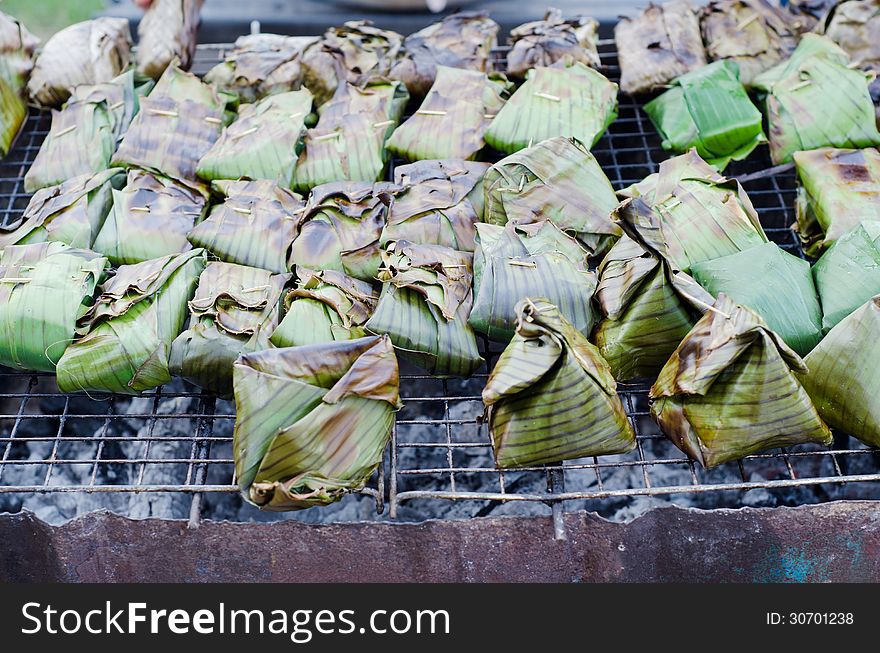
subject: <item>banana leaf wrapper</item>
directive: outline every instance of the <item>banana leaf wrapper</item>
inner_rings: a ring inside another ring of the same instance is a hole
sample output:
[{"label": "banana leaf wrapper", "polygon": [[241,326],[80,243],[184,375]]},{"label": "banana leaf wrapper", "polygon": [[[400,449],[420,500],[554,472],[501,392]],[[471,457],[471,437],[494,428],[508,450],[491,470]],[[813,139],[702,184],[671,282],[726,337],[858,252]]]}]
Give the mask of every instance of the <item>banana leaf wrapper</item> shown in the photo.
[{"label": "banana leaf wrapper", "polygon": [[880,70],[880,44],[877,37],[880,26],[880,5],[876,0],[858,1],[851,0],[837,3],[825,16],[816,30],[838,44],[849,56],[854,66],[864,70]]},{"label": "banana leaf wrapper", "polygon": [[0,250],[11,245],[50,241],[61,242],[79,249],[91,249],[94,241],[112,208],[114,190],[125,184],[125,175],[121,169],[109,169],[94,175],[82,175],[58,185],[38,190],[33,196],[19,219],[8,225],[0,228]]},{"label": "banana leaf wrapper", "polygon": [[199,280],[195,295],[189,303],[191,320],[188,328],[172,342],[169,366],[172,375],[181,377],[199,386],[225,397],[232,395],[233,362],[242,354],[271,348],[269,338],[280,322],[281,298],[292,275],[274,273],[256,268],[221,262],[212,262],[207,265]]},{"label": "banana leaf wrapper", "polygon": [[611,219],[611,213],[618,204],[618,199],[611,184],[593,155],[577,140],[559,137],[536,144],[507,157],[492,166],[486,174],[483,183],[485,202],[485,222],[502,226],[508,223],[527,224],[549,220],[562,230],[578,239],[591,256],[602,256],[623,232]]},{"label": "banana leaf wrapper", "polygon": [[523,24],[511,30],[509,42],[511,48],[507,55],[507,74],[512,77],[522,79],[533,68],[550,66],[559,61],[579,62],[595,68],[601,66],[597,47],[598,39],[598,23],[595,19],[584,16],[578,16],[567,19],[563,18],[562,13],[556,9],[549,9],[543,20]]},{"label": "banana leaf wrapper", "polygon": [[738,77],[737,64],[728,60],[715,62],[679,77],[666,92],[644,105],[644,109],[660,135],[663,149],[675,153],[685,153],[694,147],[700,156],[719,170],[723,170],[731,160],[743,160],[759,145],[767,141],[762,129],[762,114],[752,102]]},{"label": "banana leaf wrapper", "polygon": [[807,443],[832,444],[832,436],[796,375],[806,373],[804,361],[755,313],[721,294],[672,355],[650,391],[652,415],[672,442],[691,458],[709,468],[765,450]]},{"label": "banana leaf wrapper", "polygon": [[497,37],[500,27],[486,12],[473,11],[452,14],[405,38],[403,54],[391,69],[390,78],[402,81],[414,97],[424,97],[434,83],[438,65],[489,73],[492,69],[491,52],[497,45]]},{"label": "banana leaf wrapper", "polygon": [[382,254],[383,264],[380,276],[383,285],[378,305],[365,327],[369,333],[388,334],[400,356],[415,363],[432,374],[443,377],[470,377],[482,364],[475,335],[467,320],[473,303],[472,282],[472,254],[434,245],[417,245],[402,241],[388,243]]},{"label": "banana leaf wrapper", "polygon": [[46,107],[59,107],[69,98],[74,88],[80,85],[91,85],[109,82],[129,66],[132,40],[127,19],[103,17],[75,24],[58,32],[47,41],[37,57],[28,84],[28,91],[33,100]]},{"label": "banana leaf wrapper", "polygon": [[849,148],[862,148],[880,144],[880,133],[877,129],[875,111],[869,90],[869,79],[872,75],[849,67],[850,62],[846,53],[826,37],[814,34],[805,34],[791,58],[757,76],[752,85],[763,94],[763,103],[769,126],[770,152],[774,165],[790,161],[795,152],[826,147]]},{"label": "banana leaf wrapper", "polygon": [[468,322],[477,331],[483,333],[492,341],[508,342],[514,335],[519,317],[518,304],[526,297],[547,299],[575,329],[589,337],[597,318],[592,307],[592,297],[598,284],[595,273],[588,271],[587,252],[573,239],[563,233],[550,222],[523,225],[509,223],[504,227],[486,224],[477,224],[477,247],[474,258],[474,303]]},{"label": "banana leaf wrapper", "polygon": [[787,0],[783,8],[786,13],[792,16],[797,31],[801,34],[811,31],[817,28],[820,22],[834,6],[838,4],[841,0]]},{"label": "banana leaf wrapper", "polygon": [[585,145],[592,147],[617,117],[617,85],[595,70],[579,62],[569,64],[534,68],[528,73],[525,83],[517,90],[492,121],[485,135],[485,142],[498,151],[510,154],[550,138],[561,137],[575,138]]},{"label": "banana leaf wrapper", "polygon": [[75,249],[59,241],[7,246],[0,257],[0,364],[17,369],[53,372],[58,361],[75,337],[77,322],[88,310],[94,292],[109,267],[107,259],[87,250]]},{"label": "banana leaf wrapper", "polygon": [[334,270],[318,272],[298,267],[297,274],[298,280],[297,287],[288,291],[284,299],[285,315],[270,339],[273,345],[280,347],[301,346],[360,338],[367,335],[363,326],[372,315],[378,301],[378,295],[372,284],[352,278]]},{"label": "banana leaf wrapper", "polygon": [[[14,73],[10,72],[8,63],[0,60],[0,158],[5,157],[11,149],[27,118],[28,110],[24,97],[14,81]],[[4,55],[0,55],[1,60]]]},{"label": "banana leaf wrapper", "polygon": [[204,250],[194,250],[186,253],[167,256],[131,265],[123,265],[100,288],[95,303],[79,321],[77,331],[82,337],[69,346],[59,361],[56,372],[58,387],[63,392],[91,391],[126,394],[134,394],[160,386],[173,380],[168,366],[171,344],[183,329],[188,314],[187,303],[192,297],[207,260]]},{"label": "banana leaf wrapper", "polygon": [[0,11],[0,157],[5,156],[11,148],[27,117],[27,105],[24,97],[28,77],[33,67],[32,56],[40,41],[17,20]]},{"label": "banana leaf wrapper", "polygon": [[664,87],[675,79],[686,73],[706,65],[707,61],[700,30],[699,20],[692,6],[686,1],[677,0],[659,5],[652,4],[634,18],[622,18],[615,26],[614,35],[621,71],[620,87],[623,92],[631,95],[647,93]]},{"label": "banana leaf wrapper", "polygon": [[28,56],[33,55],[41,40],[31,33],[20,21],[6,13],[0,11],[0,53],[4,54],[15,53],[22,53]]},{"label": "banana leaf wrapper", "polygon": [[132,170],[128,173],[126,186],[120,190],[114,189],[112,207],[94,241],[92,249],[105,255],[114,265],[133,264],[185,252],[192,248],[187,236],[203,217],[207,208],[206,197],[196,190],[166,177],[141,170]]},{"label": "banana leaf wrapper", "polygon": [[311,111],[312,98],[307,89],[274,95],[261,100],[254,104],[239,105],[237,120],[224,129],[220,137],[198,163],[197,174],[201,179],[211,181],[220,179],[233,180],[242,179],[271,180],[287,188],[292,187],[300,143],[305,131],[305,120]]},{"label": "banana leaf wrapper", "polygon": [[204,248],[222,261],[259,268],[278,273],[289,272],[288,259],[292,243],[296,236],[304,217],[305,203],[300,196],[269,181],[227,181],[215,182],[214,186],[225,198],[224,202],[213,206],[207,219],[193,228],[188,237],[193,246]]},{"label": "banana leaf wrapper", "polygon": [[439,245],[462,251],[474,251],[475,224],[483,219],[483,202],[482,179],[489,167],[488,163],[458,160],[422,161],[395,168],[395,183],[403,188],[395,194],[381,238],[381,245],[393,240],[406,240],[414,243]]},{"label": "banana leaf wrapper", "polygon": [[385,336],[248,353],[242,356],[234,365],[236,420],[233,443],[237,480],[245,498],[266,511],[296,510],[333,503],[348,493],[362,489],[380,463],[391,434],[395,412],[400,408],[398,364],[389,339]]},{"label": "banana leaf wrapper", "polygon": [[503,468],[543,464],[584,457],[627,453],[636,446],[635,434],[616,390],[616,383],[607,362],[585,336],[565,318],[553,304],[542,298],[525,298],[516,305],[516,334],[499,358],[482,393],[488,416],[489,429],[497,466]]},{"label": "banana leaf wrapper", "polygon": [[435,82],[417,111],[405,122],[396,129],[385,145],[389,152],[409,161],[444,159],[473,159],[485,145],[484,136],[490,125],[506,102],[512,87],[503,75],[438,66]]},{"label": "banana leaf wrapper", "polygon": [[149,8],[138,23],[138,47],[136,57],[136,69],[139,74],[158,80],[172,62],[176,62],[181,68],[188,70],[192,62],[197,43],[197,34],[200,21],[200,13],[204,0],[153,0]]},{"label": "banana leaf wrapper", "polygon": [[716,297],[722,293],[739,305],[746,306],[761,316],[771,329],[791,348],[801,356],[805,356],[823,337],[822,309],[808,262],[785,252],[773,243],[765,243],[735,254],[695,264],[691,271],[694,278],[706,291]]}]

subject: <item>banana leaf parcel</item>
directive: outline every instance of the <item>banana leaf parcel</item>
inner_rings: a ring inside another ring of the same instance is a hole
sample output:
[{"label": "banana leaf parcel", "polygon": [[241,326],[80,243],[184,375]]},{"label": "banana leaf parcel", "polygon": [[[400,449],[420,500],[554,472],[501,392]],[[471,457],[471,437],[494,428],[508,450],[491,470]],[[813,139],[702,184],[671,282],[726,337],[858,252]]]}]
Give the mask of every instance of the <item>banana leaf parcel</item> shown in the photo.
[{"label": "banana leaf parcel", "polygon": [[633,95],[647,93],[665,86],[683,74],[704,66],[707,62],[697,15],[691,5],[685,0],[677,0],[659,5],[651,4],[635,18],[623,18],[615,25],[614,34],[621,70],[620,88],[625,93]]},{"label": "banana leaf parcel", "polygon": [[4,59],[4,55],[0,54],[0,158],[5,157],[12,147],[26,120],[28,111],[25,99],[15,73],[12,69],[10,63]]},{"label": "banana leaf parcel", "polygon": [[721,294],[715,303],[682,342],[664,367],[650,392],[653,403],[650,411],[665,433],[679,449],[708,468],[768,449],[807,443],[831,444],[833,437],[795,374],[807,372],[804,361],[754,312]]},{"label": "banana leaf parcel", "polygon": [[41,189],[35,193],[19,219],[9,225],[0,228],[0,250],[11,245],[48,241],[62,242],[76,248],[90,249],[112,207],[114,189],[121,187],[125,181],[125,175],[121,169],[109,169],[94,175],[81,175],[58,185]]},{"label": "banana leaf parcel", "polygon": [[511,48],[507,56],[507,75],[516,78],[523,78],[531,68],[550,66],[561,60],[576,61],[592,67],[600,67],[600,61],[597,47],[598,37],[598,23],[595,19],[580,15],[566,20],[558,9],[549,9],[543,20],[530,22],[520,25],[511,31],[509,41]]},{"label": "banana leaf parcel", "polygon": [[7,155],[27,116],[27,108],[25,98],[27,79],[33,67],[32,56],[40,41],[33,35],[16,19],[0,11],[0,157]]},{"label": "banana leaf parcel", "polygon": [[297,268],[298,286],[288,291],[284,297],[285,316],[269,340],[276,346],[283,347],[307,345],[360,338],[367,335],[363,327],[374,311],[378,301],[378,296],[372,284],[352,278],[334,270],[318,272]]},{"label": "banana leaf parcel", "polygon": [[617,84],[610,81],[597,71],[579,62],[568,64],[561,62],[550,67],[533,68],[527,75],[525,83],[517,90],[492,121],[485,135],[485,142],[498,151],[510,154],[529,147],[536,143],[559,136],[574,138],[592,148],[608,127],[617,117]]},{"label": "banana leaf parcel", "polygon": [[214,182],[214,186],[225,198],[224,202],[213,206],[207,219],[196,226],[189,235],[190,242],[197,247],[203,247],[222,261],[255,267],[279,273],[289,272],[288,259],[292,243],[304,218],[305,203],[300,196],[268,180],[257,181],[226,181]]},{"label": "banana leaf parcel", "polygon": [[483,184],[485,199],[485,222],[502,226],[508,223],[525,224],[549,220],[562,230],[578,239],[591,256],[600,256],[608,250],[622,232],[610,217],[618,202],[614,189],[595,158],[583,144],[573,139],[557,137],[534,145],[509,156],[492,166],[486,174]]},{"label": "banana leaf parcel", "polygon": [[265,510],[276,511],[294,510],[329,504],[363,488],[379,464],[390,439],[395,413],[400,407],[398,364],[389,339],[385,336],[248,353],[234,364],[236,419],[233,445],[237,480],[245,498]]},{"label": "banana leaf parcel", "polygon": [[828,38],[814,34],[805,34],[790,58],[756,77],[753,86],[763,94],[764,111],[768,119],[771,159],[776,164],[789,162],[795,152],[825,147],[862,148],[880,144],[880,134],[877,130],[875,112],[868,85],[870,75],[850,67],[850,61],[845,52]]},{"label": "banana leaf parcel", "polygon": [[703,288],[715,297],[722,293],[739,305],[746,306],[761,316],[772,330],[799,355],[804,356],[823,338],[822,309],[808,262],[785,252],[773,243],[764,243],[735,254],[694,264],[691,271],[694,278]]},{"label": "banana leaf parcel", "polygon": [[799,33],[803,34],[812,30],[816,29],[819,23],[840,0],[788,0],[784,5],[784,11],[792,16],[796,28]]},{"label": "banana leaf parcel", "polygon": [[484,136],[489,126],[504,105],[512,86],[503,75],[438,66],[436,80],[418,110],[391,135],[386,144],[388,151],[408,161],[440,159],[473,159],[485,145]]},{"label": "banana leaf parcel", "polygon": [[154,0],[138,24],[138,46],[136,58],[136,67],[139,74],[158,80],[169,65],[176,61],[181,68],[188,70],[191,64],[197,44],[197,34],[200,21],[200,13],[204,0]]},{"label": "banana leaf parcel", "polygon": [[587,269],[587,252],[573,239],[566,235],[550,222],[522,225],[510,223],[505,227],[486,224],[477,224],[477,246],[474,258],[474,304],[469,317],[469,325],[493,341],[506,342],[513,338],[519,316],[517,306],[525,297],[540,297],[548,300],[573,327],[588,337],[596,321],[596,316],[592,307],[592,299],[597,283],[596,275]]},{"label": "banana leaf parcel", "polygon": [[170,382],[169,359],[171,344],[183,329],[188,314],[187,303],[192,297],[200,274],[206,265],[207,258],[204,250],[194,250],[186,253],[167,256],[131,265],[123,265],[101,286],[95,303],[78,323],[78,332],[82,337],[68,347],[58,363],[56,372],[58,387],[63,392],[93,391],[128,394],[135,394]]},{"label": "banana leaf parcel", "polygon": [[738,76],[737,64],[728,60],[715,62],[677,78],[666,92],[643,106],[662,139],[663,150],[681,154],[695,147],[698,154],[719,170],[723,170],[730,160],[743,160],[759,145],[767,141],[762,126],[762,114],[752,102]]},{"label": "banana leaf parcel", "polygon": [[492,70],[491,52],[497,45],[499,26],[486,12],[474,11],[451,14],[404,39],[404,53],[391,70],[390,77],[402,81],[414,97],[424,97],[434,83],[438,65],[487,73]]},{"label": "banana leaf parcel", "polygon": [[854,66],[864,70],[880,71],[880,42],[878,42],[878,30],[880,30],[880,3],[876,0],[848,0],[837,4],[826,14],[817,30],[838,44],[850,57]]},{"label": "banana leaf parcel", "polygon": [[75,336],[77,322],[88,310],[95,288],[101,281],[108,267],[107,259],[87,250],[75,249],[59,241],[7,246],[0,257],[0,364],[17,369],[51,372]]},{"label": "banana leaf parcel", "polygon": [[75,24],[58,32],[47,41],[36,59],[28,85],[29,94],[38,103],[47,107],[57,107],[64,103],[70,96],[74,88],[80,85],[93,85],[111,81],[128,67],[132,40],[127,19],[104,17]]},{"label": "banana leaf parcel", "polygon": [[502,468],[543,464],[584,457],[627,453],[636,446],[635,434],[616,390],[616,383],[607,362],[583,334],[563,317],[554,305],[543,299],[525,298],[516,305],[516,335],[501,355],[481,395],[487,408],[489,428],[496,462]]},{"label": "banana leaf parcel", "polygon": [[166,177],[141,170],[129,170],[126,186],[120,190],[113,189],[113,205],[94,241],[92,249],[107,256],[114,265],[133,264],[191,250],[187,236],[204,215],[206,208],[206,197],[194,189]]},{"label": "banana leaf parcel", "polygon": [[229,396],[232,392],[233,362],[242,354],[266,349],[271,346],[269,339],[280,322],[281,299],[291,274],[274,274],[265,270],[222,262],[211,262],[202,272],[195,295],[189,303],[191,318],[189,327],[172,342],[169,366],[171,373],[222,396]]},{"label": "banana leaf parcel", "polygon": [[388,334],[401,356],[412,361],[434,375],[468,377],[482,364],[475,335],[467,320],[472,306],[472,254],[434,245],[417,245],[402,241],[388,243],[382,254],[383,266],[379,276],[383,284],[378,306],[364,328],[373,334]]},{"label": "banana leaf parcel", "polygon": [[15,18],[3,12],[0,12],[0,53],[4,54],[11,54],[20,53],[27,56],[32,55],[41,41],[35,36],[19,21]]}]

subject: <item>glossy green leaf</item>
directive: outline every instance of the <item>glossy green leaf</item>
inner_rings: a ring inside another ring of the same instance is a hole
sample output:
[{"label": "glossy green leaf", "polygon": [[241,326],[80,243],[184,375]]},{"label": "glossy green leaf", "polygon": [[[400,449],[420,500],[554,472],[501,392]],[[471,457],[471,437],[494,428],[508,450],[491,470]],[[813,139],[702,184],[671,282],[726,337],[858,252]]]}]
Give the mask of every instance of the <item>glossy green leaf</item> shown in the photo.
[{"label": "glossy green leaf", "polygon": [[507,55],[507,74],[513,77],[522,78],[533,68],[550,66],[561,60],[581,63],[596,68],[600,67],[600,61],[597,46],[599,38],[598,33],[599,24],[595,19],[584,16],[577,16],[565,19],[559,10],[551,8],[547,10],[543,20],[525,23],[511,30],[510,41],[511,48]]},{"label": "glossy green leaf", "polygon": [[188,70],[195,54],[200,17],[200,13],[204,0],[152,0],[149,7],[138,23],[138,48],[136,54],[136,67],[139,74],[158,80],[170,65],[179,65],[183,70]]}]

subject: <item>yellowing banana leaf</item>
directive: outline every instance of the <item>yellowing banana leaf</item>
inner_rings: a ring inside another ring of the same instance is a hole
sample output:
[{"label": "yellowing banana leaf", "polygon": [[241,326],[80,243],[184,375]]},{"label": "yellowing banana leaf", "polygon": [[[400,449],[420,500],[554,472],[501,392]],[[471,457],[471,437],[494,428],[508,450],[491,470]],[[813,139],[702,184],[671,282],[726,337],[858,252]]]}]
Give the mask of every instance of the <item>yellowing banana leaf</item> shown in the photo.
[{"label": "yellowing banana leaf", "polygon": [[596,275],[587,269],[587,252],[573,239],[563,233],[549,221],[524,225],[508,223],[506,227],[484,224],[477,224],[477,246],[474,258],[474,302],[468,324],[494,341],[507,342],[513,337],[519,314],[516,308],[525,297],[540,297],[549,301],[574,328],[589,337],[596,320],[592,305],[592,297],[597,285]]},{"label": "yellowing banana leaf", "polygon": [[693,7],[685,0],[675,0],[661,5],[651,4],[634,18],[623,18],[615,25],[614,34],[621,70],[620,88],[625,93],[633,95],[649,92],[663,87],[682,75],[707,64],[698,18]]},{"label": "yellowing banana leaf", "polygon": [[75,249],[59,241],[7,246],[0,257],[0,364],[21,370],[54,371],[56,364],[74,338],[78,319],[86,313],[96,287],[109,267],[107,259],[87,250]]},{"label": "yellowing banana leaf", "polygon": [[269,339],[280,322],[281,297],[292,275],[286,274],[274,274],[265,270],[221,262],[211,262],[202,272],[195,295],[189,303],[191,318],[190,326],[172,342],[169,364],[171,373],[222,396],[231,396],[233,363],[242,354],[266,349],[271,346]]},{"label": "yellowing banana leaf", "polygon": [[5,157],[13,145],[24,124],[28,112],[26,103],[20,91],[16,89],[14,84],[7,81],[8,74],[4,73],[2,69],[7,67],[5,63],[0,62],[0,157]]},{"label": "yellowing banana leaf", "polygon": [[736,304],[722,293],[679,346],[661,372],[650,392],[653,403],[650,411],[665,433],[679,449],[708,468],[768,449],[806,443],[832,444],[833,437],[794,373],[806,373],[805,363],[754,311]]},{"label": "yellowing banana leaf", "polygon": [[11,245],[48,241],[62,242],[76,248],[90,249],[112,207],[114,189],[122,187],[126,177],[120,169],[107,169],[95,175],[81,175],[59,185],[41,189],[34,194],[20,218],[8,226],[0,227],[0,250]]},{"label": "yellowing banana leaf", "polygon": [[215,181],[214,186],[225,198],[224,202],[213,206],[208,218],[196,226],[189,235],[190,242],[197,247],[202,247],[223,261],[260,268],[274,272],[285,273],[289,271],[288,258],[292,243],[304,218],[305,203],[300,196],[268,180],[250,182],[246,181]]},{"label": "yellowing banana leaf", "polygon": [[401,356],[412,361],[434,375],[468,377],[482,364],[474,332],[467,322],[472,306],[472,254],[434,245],[416,245],[403,241],[389,242],[382,253],[383,266],[379,276],[383,284],[378,306],[364,328],[373,334],[388,334]]},{"label": "yellowing banana leaf", "polygon": [[27,79],[33,67],[32,55],[40,41],[17,20],[0,11],[0,157],[7,155],[27,116],[25,93]]},{"label": "yellowing banana leaf", "polygon": [[580,141],[557,136],[509,156],[492,166],[485,176],[483,184],[485,199],[485,222],[502,226],[507,223],[526,224],[549,220],[562,230],[577,238],[592,256],[601,256],[621,234],[620,227],[611,221],[611,213],[618,203],[614,190],[595,158]]},{"label": "yellowing banana leaf", "polygon": [[234,365],[236,420],[233,443],[237,481],[245,498],[263,509],[273,511],[295,510],[337,502],[347,493],[362,489],[380,463],[391,434],[395,412],[400,408],[398,367],[392,346],[387,337],[368,337],[347,341],[271,350],[245,354]]},{"label": "yellowing banana leaf", "polygon": [[763,95],[764,110],[769,124],[770,151],[773,162],[779,164],[790,161],[794,152],[825,147],[862,148],[880,144],[880,133],[877,129],[874,106],[868,88],[869,74],[851,68],[849,59],[845,52],[828,38],[814,34],[805,34],[790,58],[756,77],[753,84]]},{"label": "yellowing banana leaf", "polygon": [[485,135],[485,142],[496,150],[510,154],[531,146],[544,140],[560,136],[574,138],[591,147],[596,143],[608,127],[617,117],[617,85],[595,70],[579,62],[568,64],[560,62],[551,67],[538,67],[529,72],[523,85],[517,90],[492,121]]},{"label": "yellowing banana leaf", "polygon": [[484,146],[484,134],[505,103],[513,86],[502,75],[494,73],[488,75],[482,72],[437,66],[436,80],[418,110],[391,135],[386,144],[388,151],[409,161],[437,159],[473,159]]},{"label": "yellowing banana leaf", "polygon": [[735,303],[749,308],[762,317],[773,331],[790,347],[801,356],[805,356],[822,338],[822,309],[808,262],[785,252],[773,243],[764,243],[735,254],[694,264],[691,271],[694,278],[705,290],[717,298],[722,292]]},{"label": "yellowing banana leaf", "polygon": [[626,453],[636,446],[635,434],[616,391],[616,383],[606,362],[585,336],[562,316],[554,305],[542,298],[525,298],[516,305],[516,335],[501,355],[481,395],[487,408],[490,434],[497,465],[503,468],[550,463],[583,457]]},{"label": "yellowing banana leaf", "polygon": [[308,345],[360,338],[366,335],[363,326],[372,314],[378,301],[378,294],[370,283],[358,280],[333,270],[317,272],[303,268],[297,268],[298,286],[288,291],[284,299],[285,315],[270,339],[276,347],[286,347]]},{"label": "yellowing banana leaf", "polygon": [[138,24],[138,46],[136,58],[136,67],[139,74],[158,80],[169,65],[176,61],[181,68],[188,71],[196,49],[198,28],[200,21],[200,13],[204,0],[153,0]]},{"label": "yellowing banana leaf", "polygon": [[837,43],[850,57],[854,66],[867,70],[880,70],[880,43],[877,38],[877,32],[880,27],[880,4],[875,0],[849,0],[836,3],[832,9],[827,13],[816,30]]},{"label": "yellowing banana leaf", "polygon": [[37,57],[28,85],[28,91],[33,100],[44,106],[57,107],[64,103],[70,96],[74,88],[82,84],[90,85],[108,82],[124,71],[130,63],[131,37],[128,19],[103,17],[72,25],[56,33],[47,41]]},{"label": "yellowing banana leaf", "polygon": [[203,250],[193,250],[186,253],[166,256],[131,265],[123,265],[100,288],[95,303],[79,321],[78,332],[83,337],[68,347],[59,361],[56,372],[58,387],[63,392],[91,391],[132,394],[160,386],[171,381],[168,361],[172,342],[182,330],[188,315],[187,302],[192,298],[198,279],[208,260]]},{"label": "yellowing banana leaf", "polygon": [[600,67],[600,61],[597,47],[598,37],[598,23],[595,19],[581,16],[565,19],[559,10],[551,8],[547,11],[543,20],[524,23],[511,31],[509,41],[511,48],[507,55],[507,74],[516,78],[523,78],[531,68],[550,66],[561,60],[576,61],[592,67]]},{"label": "yellowing banana leaf", "polygon": [[114,265],[137,263],[187,251],[192,248],[186,237],[204,215],[206,207],[206,197],[194,189],[163,176],[140,170],[129,170],[126,186],[120,190],[113,189],[113,205],[93,243],[93,249],[107,256]]}]

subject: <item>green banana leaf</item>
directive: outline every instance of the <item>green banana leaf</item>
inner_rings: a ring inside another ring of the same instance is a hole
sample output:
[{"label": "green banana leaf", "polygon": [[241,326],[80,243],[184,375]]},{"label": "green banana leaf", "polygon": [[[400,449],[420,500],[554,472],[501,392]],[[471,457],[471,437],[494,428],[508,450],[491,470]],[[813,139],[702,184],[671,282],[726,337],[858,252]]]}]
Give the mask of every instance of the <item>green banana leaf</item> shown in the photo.
[{"label": "green banana leaf", "polygon": [[462,251],[474,251],[475,224],[483,219],[483,199],[482,180],[490,164],[461,160],[443,160],[439,161],[421,161],[395,168],[395,183],[403,189],[395,194],[380,241],[382,245],[393,240],[405,240],[416,243],[440,245]]},{"label": "green banana leaf", "polygon": [[493,341],[508,342],[514,335],[519,314],[516,308],[525,297],[539,297],[547,299],[574,328],[589,337],[596,320],[591,300],[597,285],[596,275],[587,268],[588,253],[573,239],[563,233],[549,221],[525,225],[510,223],[505,227],[486,224],[477,224],[477,246],[474,258],[474,304],[469,317],[469,325]]},{"label": "green banana leaf", "polygon": [[86,313],[96,287],[101,281],[108,267],[107,259],[87,250],[75,249],[59,241],[7,246],[0,257],[0,364],[18,369],[51,372],[74,338],[78,319]]},{"label": "green banana leaf", "polygon": [[20,91],[16,89],[14,84],[7,81],[8,74],[1,69],[7,68],[5,61],[0,63],[0,157],[5,157],[12,147],[26,120],[28,112],[26,102]]},{"label": "green banana leaf", "polygon": [[138,47],[136,55],[136,67],[139,74],[158,80],[168,67],[174,63],[184,69],[188,70],[195,54],[200,17],[200,13],[204,0],[153,0],[138,24]]},{"label": "green banana leaf", "polygon": [[134,169],[129,171],[125,187],[120,190],[114,189],[112,207],[94,241],[92,249],[107,256],[114,265],[133,264],[187,251],[192,248],[186,236],[203,218],[206,208],[206,197],[197,190],[166,177],[141,170]]},{"label": "green banana leaf", "polygon": [[833,10],[827,13],[816,30],[838,44],[850,57],[854,66],[864,70],[878,70],[880,66],[880,47],[876,35],[880,19],[880,7],[875,0],[850,0],[835,3]]},{"label": "green banana leaf", "polygon": [[761,316],[775,333],[800,356],[804,356],[823,338],[822,309],[808,262],[785,252],[773,243],[765,243],[738,253],[693,265],[691,272],[695,280],[708,292],[716,297],[723,293],[737,304],[746,306]]},{"label": "green banana leaf", "polygon": [[695,147],[700,156],[719,170],[723,170],[731,160],[743,160],[759,145],[767,141],[762,129],[762,114],[752,102],[738,76],[737,63],[725,60],[715,62],[679,77],[666,92],[644,105],[644,109],[662,138],[661,144],[664,150],[681,154]]},{"label": "green banana leaf", "polygon": [[0,11],[0,157],[5,157],[11,148],[27,117],[27,107],[25,97],[27,79],[33,67],[32,55],[39,44],[39,39],[29,32],[26,27],[14,18]]},{"label": "green banana leaf", "polygon": [[627,453],[636,446],[635,434],[616,390],[616,384],[608,365],[599,352],[582,333],[564,318],[553,304],[541,298],[524,298],[516,306],[516,334],[499,358],[482,393],[483,402],[487,408],[489,428],[496,462],[502,468],[542,464],[583,457]]},{"label": "green banana leaf", "polygon": [[189,303],[191,317],[190,326],[172,342],[169,363],[170,372],[221,396],[230,396],[232,392],[232,366],[238,355],[270,348],[269,338],[280,322],[281,299],[291,274],[274,274],[268,271],[224,262],[212,262],[202,271],[194,298]]},{"label": "green banana leaf", "polygon": [[437,66],[436,80],[418,110],[391,135],[386,144],[388,151],[408,161],[439,159],[473,159],[485,146],[484,137],[487,130],[507,100],[513,85],[502,75],[495,73],[488,74],[476,71]]},{"label": "green banana leaf", "polygon": [[113,205],[113,193],[125,183],[125,176],[122,170],[111,168],[93,175],[81,175],[59,185],[38,190],[33,196],[19,219],[6,226],[0,228],[0,250],[11,245],[48,241],[62,242],[76,248],[90,249]]},{"label": "green banana leaf", "polygon": [[114,393],[135,394],[170,382],[169,359],[171,344],[183,329],[188,314],[187,303],[192,297],[199,277],[208,261],[204,250],[193,250],[186,253],[171,255],[131,265],[123,265],[101,286],[95,303],[79,322],[77,331],[82,337],[68,347],[59,361],[56,372],[58,387],[63,392],[93,391]]},{"label": "green banana leaf", "polygon": [[272,181],[214,181],[214,186],[225,198],[224,202],[213,206],[207,219],[193,228],[188,237],[193,246],[204,248],[222,261],[255,267],[279,273],[289,272],[288,259],[292,243],[298,232],[304,218],[306,204],[299,195],[277,185]]},{"label": "green banana leaf", "polygon": [[369,333],[388,334],[401,356],[412,361],[433,375],[467,377],[473,374],[482,364],[475,335],[467,321],[472,307],[472,254],[434,245],[415,245],[402,240],[389,243],[382,252],[383,266],[379,277],[383,284],[378,306],[364,327]]},{"label": "green banana leaf", "polygon": [[736,304],[722,293],[680,345],[664,367],[650,392],[653,403],[650,412],[674,444],[691,458],[709,468],[765,450],[805,443],[832,444],[832,435],[794,373],[806,373],[805,363],[754,311]]},{"label": "green banana leaf", "polygon": [[559,10],[551,8],[546,13],[543,20],[525,23],[513,29],[510,34],[509,43],[511,47],[507,55],[507,74],[512,77],[522,79],[533,68],[550,66],[561,60],[577,62],[596,68],[601,65],[597,48],[598,40],[598,23],[595,19],[584,16],[576,16],[565,20]]},{"label": "green banana leaf", "polygon": [[271,343],[278,347],[300,346],[360,338],[366,335],[363,326],[373,313],[378,301],[378,296],[372,284],[352,278],[334,270],[317,272],[303,268],[297,268],[297,287],[288,291],[284,299],[285,316],[270,338]]},{"label": "green banana leaf", "polygon": [[602,256],[622,233],[619,226],[611,221],[611,213],[618,203],[614,190],[595,158],[582,143],[573,139],[558,137],[539,143],[505,158],[491,167],[484,179],[483,186],[485,197],[485,222],[502,226],[510,222],[525,224],[548,220],[564,231],[577,238],[592,256]]},{"label": "green banana leaf", "polygon": [[617,117],[617,85],[595,70],[579,62],[570,63],[559,62],[553,66],[533,68],[527,75],[525,83],[518,89],[491,122],[484,137],[487,144],[500,152],[511,154],[545,140],[559,136],[574,138],[592,148],[608,127]]},{"label": "green banana leaf", "polygon": [[385,336],[248,353],[242,356],[234,365],[236,420],[233,445],[237,481],[244,497],[264,510],[277,511],[294,510],[332,503],[339,500],[347,493],[362,489],[380,463],[391,434],[395,412],[400,408],[398,364],[389,339]]},{"label": "green banana leaf", "polygon": [[790,161],[794,152],[825,147],[862,148],[880,144],[880,133],[877,129],[874,106],[868,89],[869,79],[866,73],[851,68],[849,58],[843,50],[827,38],[816,34],[805,34],[791,57],[756,77],[753,86],[763,93],[764,110],[769,124],[770,152],[774,165]]}]

